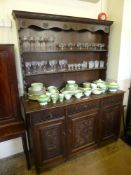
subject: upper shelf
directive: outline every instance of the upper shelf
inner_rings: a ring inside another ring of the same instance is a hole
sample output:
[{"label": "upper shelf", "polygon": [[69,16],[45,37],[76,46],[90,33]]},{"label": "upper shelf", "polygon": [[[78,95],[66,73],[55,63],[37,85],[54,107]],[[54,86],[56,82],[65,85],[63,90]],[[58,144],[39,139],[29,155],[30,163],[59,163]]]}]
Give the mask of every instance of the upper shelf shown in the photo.
[{"label": "upper shelf", "polygon": [[113,21],[106,21],[93,19],[87,18],[83,18],[68,16],[64,16],[54,15],[50,14],[36,13],[21,11],[13,11],[12,13],[14,17],[18,19],[18,29],[25,28],[33,27],[37,27],[41,29],[54,29],[71,30],[77,31],[86,30],[93,32],[100,31],[102,31],[106,33],[109,33],[110,25],[112,25]]},{"label": "upper shelf", "polygon": [[90,49],[80,49],[82,50],[78,49],[71,49],[73,50],[65,49],[61,50],[57,49],[59,50],[38,50],[34,51],[36,50],[32,51],[34,50],[28,51],[29,50],[23,51],[21,51],[21,55],[23,53],[44,53],[42,52],[47,53],[51,53],[51,52],[53,53],[58,52],[62,52],[60,53],[65,52],[106,52],[109,50],[105,49],[102,50],[98,49],[94,50],[92,49],[88,50]]}]

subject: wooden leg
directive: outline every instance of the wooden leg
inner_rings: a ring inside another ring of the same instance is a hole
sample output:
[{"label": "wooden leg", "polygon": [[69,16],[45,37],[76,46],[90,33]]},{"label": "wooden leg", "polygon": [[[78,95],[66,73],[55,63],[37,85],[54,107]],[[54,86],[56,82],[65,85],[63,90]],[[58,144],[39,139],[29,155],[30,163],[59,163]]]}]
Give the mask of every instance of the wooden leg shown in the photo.
[{"label": "wooden leg", "polygon": [[22,134],[22,139],[23,147],[26,158],[27,166],[28,170],[31,169],[30,157],[28,149],[26,137],[26,133]]}]

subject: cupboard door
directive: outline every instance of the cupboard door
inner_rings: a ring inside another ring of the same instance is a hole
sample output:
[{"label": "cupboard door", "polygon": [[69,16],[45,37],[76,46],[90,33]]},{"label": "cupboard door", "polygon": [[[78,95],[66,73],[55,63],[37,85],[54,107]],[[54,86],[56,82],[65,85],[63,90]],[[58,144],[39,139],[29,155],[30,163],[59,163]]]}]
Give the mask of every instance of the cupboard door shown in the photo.
[{"label": "cupboard door", "polygon": [[95,113],[87,114],[86,113],[82,115],[80,114],[72,116],[71,115],[68,119],[69,124],[68,135],[69,138],[68,139],[69,154],[74,154],[79,151],[83,151],[82,150],[92,146],[95,146],[97,143],[97,135],[96,137],[97,131],[97,120],[98,114],[97,112],[93,112]]},{"label": "cupboard door", "polygon": [[101,140],[104,141],[112,139],[117,139],[118,135],[119,135],[120,127],[121,110],[121,106],[117,105],[115,106],[103,109],[102,118],[102,133]]},{"label": "cupboard door", "polygon": [[14,57],[13,46],[8,46],[0,45],[0,122],[6,122],[7,120],[10,121],[14,121],[17,116],[19,116],[18,113],[18,97],[17,82],[15,68],[15,62]]},{"label": "cupboard door", "polygon": [[55,121],[45,122],[34,126],[34,142],[35,148],[36,160],[37,168],[39,169],[42,164],[46,165],[44,166],[46,169],[47,165],[49,168],[51,164],[52,165],[62,161],[65,159],[65,130],[64,119],[60,119],[62,120]]}]

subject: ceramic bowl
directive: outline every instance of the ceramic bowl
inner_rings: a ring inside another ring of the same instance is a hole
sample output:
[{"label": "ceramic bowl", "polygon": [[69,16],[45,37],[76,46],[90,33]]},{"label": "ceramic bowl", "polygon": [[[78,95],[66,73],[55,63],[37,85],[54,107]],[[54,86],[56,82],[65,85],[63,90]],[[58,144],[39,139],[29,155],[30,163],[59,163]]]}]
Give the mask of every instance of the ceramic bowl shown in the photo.
[{"label": "ceramic bowl", "polygon": [[91,87],[92,89],[96,89],[97,88],[97,84],[93,83],[91,83]]},{"label": "ceramic bowl", "polygon": [[68,90],[77,90],[78,86],[76,83],[74,84],[66,84],[65,88]]},{"label": "ceramic bowl", "polygon": [[58,93],[58,91],[57,87],[53,86],[50,86],[46,89],[51,93]]},{"label": "ceramic bowl", "polygon": [[108,86],[109,89],[118,89],[119,87],[119,85],[117,83],[113,82],[111,83],[109,83]]},{"label": "ceramic bowl", "polygon": [[83,96],[82,92],[78,92],[80,93],[76,93],[75,96],[78,100],[79,99]]},{"label": "ceramic bowl", "polygon": [[102,90],[98,88],[95,89],[91,92],[96,95],[102,94]]},{"label": "ceramic bowl", "polygon": [[91,95],[92,90],[90,89],[92,88],[85,88],[84,91],[84,95],[87,96]]},{"label": "ceramic bowl", "polygon": [[31,86],[32,91],[41,91],[43,87],[43,83],[32,83]]},{"label": "ceramic bowl", "polygon": [[67,84],[72,85],[74,85],[76,82],[73,80],[69,80],[68,79]]},{"label": "ceramic bowl", "polygon": [[64,96],[66,100],[70,100],[73,94],[71,92],[67,91],[63,91]]},{"label": "ceramic bowl", "polygon": [[41,105],[47,105],[49,98],[47,95],[41,95],[38,99],[38,101],[40,104]]},{"label": "ceramic bowl", "polygon": [[83,85],[84,88],[90,88],[91,87],[91,83],[89,82],[84,82]]},{"label": "ceramic bowl", "polygon": [[117,92],[119,90],[117,89],[109,89],[109,92]]}]

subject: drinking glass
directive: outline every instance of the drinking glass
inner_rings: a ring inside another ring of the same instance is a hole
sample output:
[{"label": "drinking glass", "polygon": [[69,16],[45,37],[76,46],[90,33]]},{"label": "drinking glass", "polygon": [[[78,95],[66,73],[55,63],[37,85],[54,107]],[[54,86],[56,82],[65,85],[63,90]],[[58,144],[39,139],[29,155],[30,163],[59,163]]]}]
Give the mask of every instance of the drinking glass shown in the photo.
[{"label": "drinking glass", "polygon": [[70,43],[67,44],[67,48],[68,46],[70,50],[74,49],[72,48],[75,47],[75,44],[70,42]]},{"label": "drinking glass", "polygon": [[58,45],[61,50],[62,50],[66,47],[66,43],[61,43]]},{"label": "drinking glass", "polygon": [[82,47],[82,43],[78,42],[76,45],[76,47],[80,49],[81,51]]},{"label": "drinking glass", "polygon": [[21,37],[22,45],[22,50],[25,52],[30,50],[30,48],[29,37],[25,35]]},{"label": "drinking glass", "polygon": [[50,36],[48,40],[49,44],[49,49],[52,50],[54,49],[54,36],[52,36],[54,35]]},{"label": "drinking glass", "polygon": [[26,74],[31,74],[31,62],[25,62]]},{"label": "drinking glass", "polygon": [[42,68],[42,72],[46,72],[47,70],[47,60],[43,60],[42,62],[41,60]]},{"label": "drinking glass", "polygon": [[33,51],[35,50],[35,38],[32,36],[29,37],[30,46],[30,50]]},{"label": "drinking glass", "polygon": [[32,61],[31,63],[32,67],[32,71],[33,73],[37,73],[38,67],[38,65],[37,61]]},{"label": "drinking glass", "polygon": [[50,71],[56,71],[57,60],[49,60],[49,64],[51,68],[50,67]]}]

